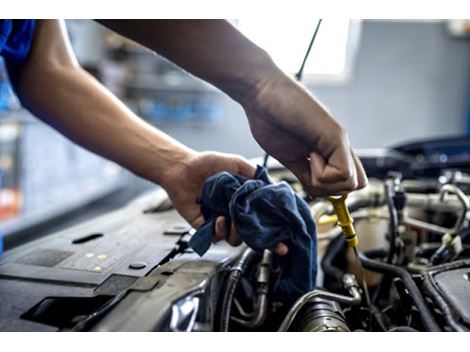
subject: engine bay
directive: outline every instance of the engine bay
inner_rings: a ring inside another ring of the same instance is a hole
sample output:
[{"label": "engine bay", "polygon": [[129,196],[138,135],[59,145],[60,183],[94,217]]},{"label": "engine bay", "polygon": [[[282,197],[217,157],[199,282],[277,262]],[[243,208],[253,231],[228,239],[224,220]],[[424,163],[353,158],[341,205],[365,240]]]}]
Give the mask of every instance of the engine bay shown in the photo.
[{"label": "engine bay", "polygon": [[[0,258],[0,331],[305,331],[468,331],[470,327],[470,228],[467,217],[470,206],[470,139],[455,138],[408,144],[386,150],[363,152],[360,156],[369,177],[369,185],[364,189],[353,193],[346,199],[359,238],[358,259],[346,244],[330,202],[324,199],[310,200],[294,176],[275,161],[268,164],[272,181],[284,181],[309,202],[317,226],[318,252],[318,273],[316,289],[307,293],[293,304],[277,301],[271,290],[281,271],[270,250],[258,253],[245,246],[232,247],[223,241],[214,244],[202,258],[187,246],[193,231],[172,208],[165,192],[159,189],[143,195],[123,208],[77,226],[26,244],[6,252]],[[362,274],[357,259],[366,270]]]}]

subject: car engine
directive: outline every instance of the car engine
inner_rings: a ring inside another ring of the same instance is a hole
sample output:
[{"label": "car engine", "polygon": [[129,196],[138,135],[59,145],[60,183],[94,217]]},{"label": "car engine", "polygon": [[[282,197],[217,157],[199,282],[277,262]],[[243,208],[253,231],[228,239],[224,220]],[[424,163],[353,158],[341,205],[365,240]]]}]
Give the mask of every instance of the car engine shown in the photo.
[{"label": "car engine", "polygon": [[165,192],[159,189],[138,198],[124,208],[74,227],[29,243],[6,252],[0,257],[0,331],[292,331],[315,332],[381,331],[468,331],[470,327],[470,227],[467,214],[470,208],[470,138],[455,138],[412,143],[382,150],[364,151],[359,154],[369,177],[369,186],[351,194],[346,200],[359,237],[358,257],[347,247],[330,202],[324,199],[310,200],[291,173],[273,160],[268,165],[272,181],[285,181],[309,202],[316,223],[319,254],[317,288],[301,297],[293,304],[277,301],[271,292],[281,270],[269,249],[259,254],[245,246],[231,247],[225,242],[214,243],[204,256],[200,257],[188,247],[188,240],[194,232],[172,208]]}]

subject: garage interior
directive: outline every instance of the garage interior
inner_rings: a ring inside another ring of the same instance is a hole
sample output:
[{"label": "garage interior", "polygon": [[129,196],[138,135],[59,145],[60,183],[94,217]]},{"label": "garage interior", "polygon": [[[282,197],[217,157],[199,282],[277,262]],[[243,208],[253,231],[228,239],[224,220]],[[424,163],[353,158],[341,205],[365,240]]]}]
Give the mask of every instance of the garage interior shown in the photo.
[{"label": "garage interior", "polygon": [[[244,244],[234,248],[224,241],[214,243],[201,258],[188,244],[196,231],[176,212],[163,188],[74,143],[26,110],[13,91],[5,65],[0,65],[0,297],[0,331],[469,331],[470,327],[470,91],[470,20],[322,20],[304,68],[301,84],[320,101],[348,132],[349,139],[370,180],[366,188],[351,193],[346,201],[357,232],[357,259],[344,238],[340,212],[325,198],[311,199],[294,174],[272,157],[268,157],[253,137],[243,108],[222,91],[192,75],[161,56],[113,32],[93,20],[65,20],[72,46],[80,65],[103,84],[141,118],[196,151],[214,151],[245,156],[253,165],[265,163],[273,182],[283,182],[308,203],[316,224],[316,288],[294,302],[277,301],[276,292],[284,263],[270,250],[257,251]],[[311,20],[257,22],[231,19],[231,24],[269,53],[282,70],[294,78],[319,20]]]}]

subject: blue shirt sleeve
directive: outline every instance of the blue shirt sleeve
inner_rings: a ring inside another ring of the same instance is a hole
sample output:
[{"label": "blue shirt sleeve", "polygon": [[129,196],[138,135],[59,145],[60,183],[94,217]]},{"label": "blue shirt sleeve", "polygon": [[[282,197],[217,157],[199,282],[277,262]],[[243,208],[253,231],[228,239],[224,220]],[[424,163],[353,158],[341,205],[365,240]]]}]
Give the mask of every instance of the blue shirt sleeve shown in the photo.
[{"label": "blue shirt sleeve", "polygon": [[0,54],[5,60],[8,65],[20,65],[25,61],[29,53],[33,39],[36,21],[32,19],[16,20],[0,20]]}]

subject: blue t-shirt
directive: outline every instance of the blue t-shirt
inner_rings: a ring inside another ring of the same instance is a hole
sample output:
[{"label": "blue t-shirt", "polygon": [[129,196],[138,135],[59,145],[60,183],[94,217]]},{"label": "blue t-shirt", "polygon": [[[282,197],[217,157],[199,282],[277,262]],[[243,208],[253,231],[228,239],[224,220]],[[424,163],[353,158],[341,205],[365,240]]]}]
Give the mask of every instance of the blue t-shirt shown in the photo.
[{"label": "blue t-shirt", "polygon": [[26,59],[30,49],[33,38],[35,25],[35,20],[28,19],[22,20],[14,20],[6,19],[4,20],[0,20],[0,54],[5,60],[8,65],[21,65]]},{"label": "blue t-shirt", "polygon": [[[0,19],[0,59],[3,57],[6,63],[14,66],[22,64],[26,59],[30,50],[34,32],[35,24],[35,20],[16,20]],[[2,233],[0,227],[0,254],[3,250],[3,242]],[[0,189],[1,187],[1,171],[0,169]],[[3,64],[0,60],[0,65]]]}]

